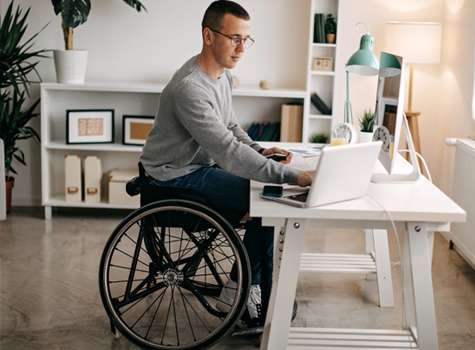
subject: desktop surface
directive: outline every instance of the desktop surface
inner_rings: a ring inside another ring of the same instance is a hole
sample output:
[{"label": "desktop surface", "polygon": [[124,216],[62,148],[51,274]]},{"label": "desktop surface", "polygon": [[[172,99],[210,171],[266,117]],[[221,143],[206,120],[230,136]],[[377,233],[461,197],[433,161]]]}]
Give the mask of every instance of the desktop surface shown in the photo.
[{"label": "desktop surface", "polygon": [[416,183],[370,183],[367,194],[361,198],[312,208],[297,208],[259,198],[264,184],[256,181],[251,181],[250,216],[279,219],[288,218],[305,218],[328,220],[347,220],[360,221],[363,226],[365,221],[386,221],[390,220],[384,210],[388,210],[394,222],[421,221],[435,223],[462,222],[466,220],[466,212],[434,185],[423,177]]}]

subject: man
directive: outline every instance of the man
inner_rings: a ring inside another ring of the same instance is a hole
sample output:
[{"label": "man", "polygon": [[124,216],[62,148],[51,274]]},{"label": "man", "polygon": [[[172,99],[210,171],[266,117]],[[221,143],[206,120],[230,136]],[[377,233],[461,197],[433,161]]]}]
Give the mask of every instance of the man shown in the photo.
[{"label": "man", "polygon": [[[212,3],[206,11],[202,23],[202,34],[203,44],[201,53],[187,61],[176,73],[163,91],[154,125],[148,136],[141,159],[152,185],[194,189],[202,193],[217,207],[246,214],[249,209],[249,193],[250,179],[269,183],[290,183],[306,186],[311,184],[313,172],[299,171],[263,157],[277,152],[288,156],[283,163],[290,162],[292,154],[279,148],[264,149],[250,139],[237,122],[232,107],[232,77],[229,70],[235,67],[245,52],[254,42],[250,35],[250,16],[243,7],[231,1],[221,0]],[[251,296],[248,302],[248,309],[251,326],[263,325],[272,283],[272,258],[273,230],[262,226],[260,219],[254,219],[247,223],[244,241],[251,263],[252,277]],[[223,301],[216,306],[221,309],[225,308],[227,295],[232,301],[233,283],[231,280],[220,297]],[[260,312],[261,295],[259,285],[262,289],[262,312]]]}]

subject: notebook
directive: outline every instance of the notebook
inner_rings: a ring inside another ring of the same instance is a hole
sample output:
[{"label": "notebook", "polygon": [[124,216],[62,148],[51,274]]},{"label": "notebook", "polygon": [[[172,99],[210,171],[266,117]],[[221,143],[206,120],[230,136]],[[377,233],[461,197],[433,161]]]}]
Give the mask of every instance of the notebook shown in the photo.
[{"label": "notebook", "polygon": [[354,199],[361,197],[365,194],[368,188],[378,156],[382,146],[382,141],[374,142],[328,147],[324,148],[316,166],[316,172],[310,188],[305,190],[297,190],[285,189],[282,197],[271,197],[260,195],[263,198],[299,207],[312,207]]}]

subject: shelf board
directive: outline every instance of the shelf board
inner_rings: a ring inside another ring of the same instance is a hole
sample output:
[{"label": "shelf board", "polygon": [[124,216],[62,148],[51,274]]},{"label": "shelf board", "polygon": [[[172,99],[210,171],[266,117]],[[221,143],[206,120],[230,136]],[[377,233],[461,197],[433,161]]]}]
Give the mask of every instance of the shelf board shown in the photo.
[{"label": "shelf board", "polygon": [[119,144],[114,143],[108,144],[67,144],[63,141],[52,141],[44,144],[44,148],[48,150],[73,150],[96,151],[101,151],[124,152],[133,152],[142,153],[142,146],[135,146]]},{"label": "shelf board", "polygon": [[312,75],[329,76],[334,76],[335,74],[335,72],[333,71],[313,71],[312,69],[311,74]]},{"label": "shelf board", "polygon": [[65,201],[64,195],[55,195],[50,198],[43,203],[44,206],[57,207],[85,208],[92,208],[115,209],[136,209],[140,206],[136,205],[124,205],[110,204],[104,200],[98,203],[88,203],[83,201],[79,202],[69,202]]},{"label": "shelf board", "polygon": [[313,42],[312,47],[317,48],[317,47],[321,47],[336,48],[336,44],[320,43],[314,43]]},{"label": "shelf board", "polygon": [[309,119],[322,119],[331,120],[332,118],[332,116],[330,115],[312,114],[310,116],[309,114]]},{"label": "shelf board", "polygon": [[126,92],[149,93],[161,93],[166,85],[164,84],[147,83],[125,82],[86,82],[83,84],[72,84],[50,83],[42,83],[41,87],[49,90],[68,91],[84,91],[88,92],[92,91],[111,92]]},{"label": "shelf board", "polygon": [[256,88],[245,87],[233,89],[233,96],[252,97],[264,97],[287,98],[302,98],[302,99],[306,97],[306,91],[302,89],[288,89],[282,88],[268,89],[268,90]]},{"label": "shelf board", "polygon": [[[48,83],[42,83],[41,87],[49,90],[68,91],[90,91],[113,92],[125,92],[148,93],[161,93],[167,84],[116,82],[87,82],[83,84],[70,84]],[[267,90],[250,87],[240,87],[233,90],[233,96],[252,97],[265,97],[288,98],[305,98],[307,92],[303,89],[279,88],[275,88]]]}]

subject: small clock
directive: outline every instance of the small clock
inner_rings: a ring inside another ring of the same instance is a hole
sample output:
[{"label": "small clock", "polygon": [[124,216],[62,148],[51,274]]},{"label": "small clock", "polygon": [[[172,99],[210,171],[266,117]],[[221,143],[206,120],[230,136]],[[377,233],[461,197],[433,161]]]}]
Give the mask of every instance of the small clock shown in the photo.
[{"label": "small clock", "polygon": [[373,141],[379,141],[379,140],[383,141],[383,150],[388,151],[390,146],[391,138],[390,132],[387,128],[383,126],[380,126],[374,131],[373,136]]},{"label": "small clock", "polygon": [[353,144],[358,142],[358,132],[357,128],[353,125],[349,123],[340,123],[335,126],[332,131],[332,135],[338,133],[338,132],[345,133],[349,135],[348,144]]}]

